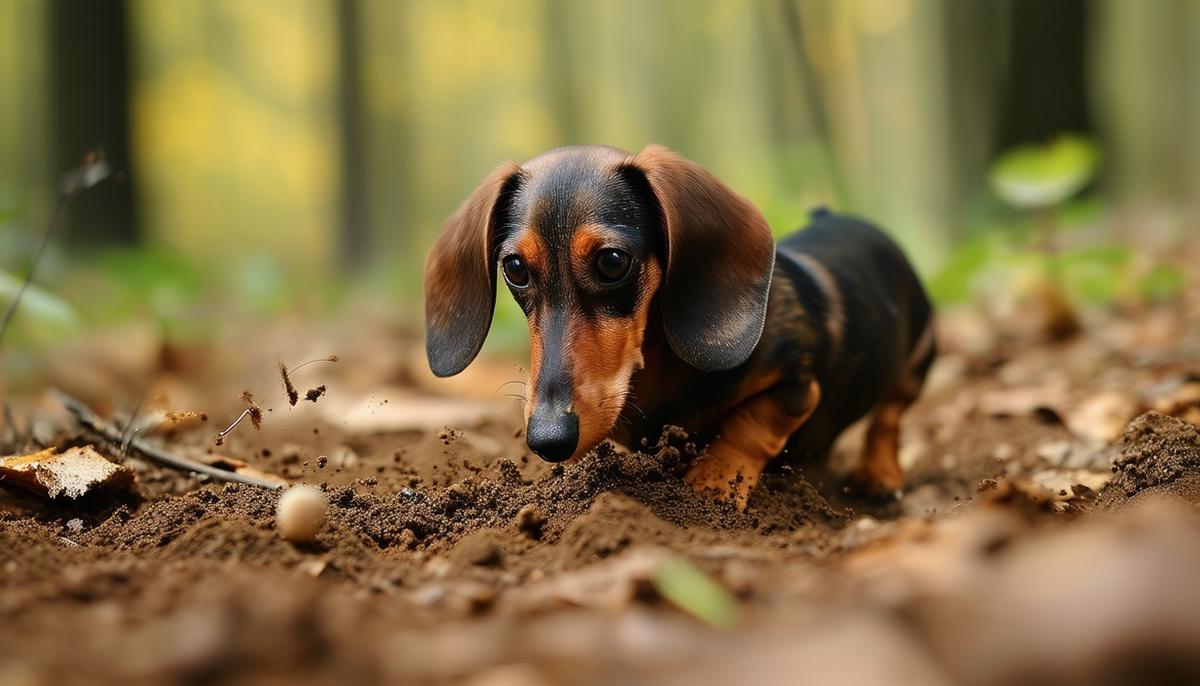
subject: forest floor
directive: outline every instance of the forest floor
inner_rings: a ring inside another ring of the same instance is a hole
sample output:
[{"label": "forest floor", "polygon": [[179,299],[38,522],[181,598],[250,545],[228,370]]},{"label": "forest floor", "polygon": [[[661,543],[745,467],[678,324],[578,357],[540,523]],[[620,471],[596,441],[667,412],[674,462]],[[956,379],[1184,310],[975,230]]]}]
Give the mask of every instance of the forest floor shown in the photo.
[{"label": "forest floor", "polygon": [[[50,445],[90,445],[136,473],[133,485],[65,502],[0,488],[0,684],[465,682],[477,684],[687,683],[1087,684],[1200,683],[1200,433],[1200,298],[1158,309],[1096,319],[1069,342],[1032,344],[999,341],[983,318],[963,313],[942,318],[940,357],[921,400],[905,418],[902,459],[910,481],[901,498],[884,504],[862,501],[842,483],[861,437],[851,430],[827,463],[784,469],[767,477],[743,514],[691,494],[679,477],[695,450],[678,431],[635,453],[606,448],[566,467],[543,464],[525,450],[520,408],[497,387],[520,374],[512,365],[486,362],[468,381],[433,383],[407,337],[385,332],[325,334],[294,328],[188,350],[166,350],[133,335],[82,344],[51,366],[48,381],[109,417],[136,404],[111,389],[144,378],[142,415],[164,408],[205,411],[207,419],[147,439],[197,460],[225,455],[291,481],[320,485],[331,504],[325,526],[311,543],[289,544],[275,531],[276,491],[191,477],[122,451],[83,431],[48,393],[17,404],[16,421],[0,434],[0,455]],[[293,373],[300,394],[321,383],[328,393],[290,406],[275,377],[274,350],[340,357]],[[265,411],[262,427],[240,426],[218,446],[213,435],[240,412],[243,389],[252,390]]]}]

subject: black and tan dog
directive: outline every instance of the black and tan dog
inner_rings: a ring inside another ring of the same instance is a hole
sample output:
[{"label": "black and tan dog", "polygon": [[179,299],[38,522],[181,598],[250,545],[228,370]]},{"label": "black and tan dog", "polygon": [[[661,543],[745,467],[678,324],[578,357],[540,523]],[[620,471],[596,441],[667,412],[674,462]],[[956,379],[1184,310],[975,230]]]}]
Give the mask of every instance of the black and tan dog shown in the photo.
[{"label": "black and tan dog", "polygon": [[520,166],[508,162],[490,174],[449,220],[425,267],[427,354],[437,376],[458,374],[477,356],[493,316],[498,268],[529,321],[532,357],[526,412],[528,448],[555,463],[585,454],[611,435],[628,445],[643,437],[655,437],[665,424],[681,425],[708,445],[686,476],[691,485],[744,506],[764,467],[787,447],[789,454],[824,454],[841,431],[874,409],[858,476],[864,487],[877,494],[898,491],[904,482],[897,458],[899,417],[916,397],[935,354],[930,303],[904,255],[882,232],[857,219],[817,210],[809,226],[776,245],[762,213],[703,168],[660,146],[651,146],[634,155],[610,147],[584,146],[552,150]]}]

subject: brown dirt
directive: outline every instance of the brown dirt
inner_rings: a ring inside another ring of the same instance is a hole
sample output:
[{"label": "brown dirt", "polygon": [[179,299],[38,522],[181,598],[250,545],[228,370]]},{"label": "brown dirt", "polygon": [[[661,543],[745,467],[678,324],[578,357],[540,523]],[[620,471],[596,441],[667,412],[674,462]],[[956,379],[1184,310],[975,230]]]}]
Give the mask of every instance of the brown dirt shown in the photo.
[{"label": "brown dirt", "polygon": [[[123,460],[138,473],[138,494],[50,504],[22,492],[0,492],[0,683],[414,683],[792,682],[804,676],[816,683],[1188,683],[1200,679],[1200,516],[1200,435],[1185,421],[1150,412],[1131,422],[1117,446],[1082,441],[1064,426],[1064,414],[1102,389],[1123,389],[1146,408],[1175,380],[1195,377],[1200,331],[1183,326],[1153,346],[1127,346],[1097,334],[1056,346],[998,348],[985,355],[948,352],[904,427],[910,488],[897,502],[866,502],[842,485],[856,442],[849,435],[829,462],[769,473],[744,514],[692,494],[679,477],[696,450],[680,430],[635,453],[605,447],[571,465],[549,466],[525,453],[518,411],[506,404],[453,428],[431,425],[362,430],[325,405],[367,398],[368,416],[401,410],[416,381],[397,373],[394,394],[355,385],[355,354],[343,353],[337,372],[306,375],[296,383],[327,386],[327,394],[293,408],[263,400],[263,428],[240,427],[218,448],[213,420],[160,439],[177,452],[226,454],[292,480],[320,485],[331,503],[327,524],[311,544],[287,544],[273,530],[277,493],[234,484],[207,483],[131,457]],[[739,615],[732,628],[710,627],[664,597],[653,570],[672,555],[685,557],[731,594]],[[204,399],[213,418],[236,416],[238,374],[221,383],[199,373],[170,380],[181,396]],[[978,400],[995,391],[1039,387],[1056,381],[1065,399],[1052,408],[991,412]],[[84,440],[44,399],[32,414],[59,428],[61,441]]]},{"label": "brown dirt", "polygon": [[1124,450],[1113,466],[1114,477],[1108,488],[1106,501],[1121,503],[1123,498],[1134,498],[1149,494],[1167,494],[1185,499],[1193,504],[1200,505],[1200,434],[1195,426],[1176,418],[1151,411],[1137,418],[1126,427],[1123,438]]}]

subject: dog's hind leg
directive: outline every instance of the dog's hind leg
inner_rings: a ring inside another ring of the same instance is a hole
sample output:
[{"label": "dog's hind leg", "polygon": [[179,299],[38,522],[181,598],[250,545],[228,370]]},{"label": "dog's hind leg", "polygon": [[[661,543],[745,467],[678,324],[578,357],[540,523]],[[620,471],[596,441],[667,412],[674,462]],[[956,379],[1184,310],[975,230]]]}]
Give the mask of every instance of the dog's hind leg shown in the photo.
[{"label": "dog's hind leg", "polygon": [[856,480],[868,494],[876,496],[898,495],[903,488],[905,480],[903,470],[899,462],[900,422],[903,414],[917,398],[936,352],[933,337],[933,329],[930,323],[915,347],[897,384],[876,407],[867,434],[861,463],[856,473]]}]

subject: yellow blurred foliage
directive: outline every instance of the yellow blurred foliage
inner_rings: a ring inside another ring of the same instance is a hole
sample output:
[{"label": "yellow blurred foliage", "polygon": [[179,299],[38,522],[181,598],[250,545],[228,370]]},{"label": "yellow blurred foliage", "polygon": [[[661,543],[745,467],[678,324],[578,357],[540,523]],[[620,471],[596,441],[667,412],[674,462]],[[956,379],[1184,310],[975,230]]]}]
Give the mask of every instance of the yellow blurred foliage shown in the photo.
[{"label": "yellow blurred foliage", "polygon": [[136,182],[144,200],[148,234],[163,243],[202,255],[231,249],[270,253],[290,262],[309,266],[330,260],[335,251],[341,176],[337,125],[335,47],[330,4],[321,0],[269,0],[250,2],[227,0],[181,0],[169,3],[139,0],[133,6],[139,44],[133,111]]}]

